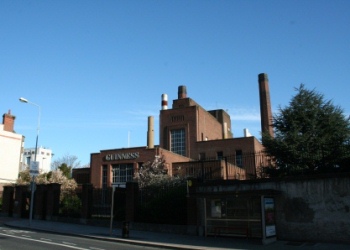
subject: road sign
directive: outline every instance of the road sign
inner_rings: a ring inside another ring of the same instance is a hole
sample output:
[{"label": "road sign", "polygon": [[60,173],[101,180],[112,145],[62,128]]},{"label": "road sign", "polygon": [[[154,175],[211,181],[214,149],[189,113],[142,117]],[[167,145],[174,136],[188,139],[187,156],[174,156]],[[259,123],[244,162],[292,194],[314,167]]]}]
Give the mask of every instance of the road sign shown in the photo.
[{"label": "road sign", "polygon": [[32,161],[30,165],[30,175],[33,176],[37,176],[39,173],[39,163],[37,160],[36,162]]}]

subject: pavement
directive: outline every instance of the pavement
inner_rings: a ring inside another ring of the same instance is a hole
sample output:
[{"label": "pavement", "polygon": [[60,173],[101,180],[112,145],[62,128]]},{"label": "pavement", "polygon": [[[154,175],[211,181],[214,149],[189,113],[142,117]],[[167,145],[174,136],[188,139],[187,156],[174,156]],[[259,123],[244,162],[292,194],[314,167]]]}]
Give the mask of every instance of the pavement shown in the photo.
[{"label": "pavement", "polygon": [[173,249],[204,250],[226,250],[230,249],[243,250],[268,249],[273,250],[282,249],[293,250],[315,249],[320,250],[324,249],[341,250],[350,249],[350,244],[342,244],[318,242],[302,242],[278,241],[265,245],[261,244],[261,240],[253,239],[234,238],[193,236],[165,233],[133,230],[129,229],[129,238],[123,238],[121,228],[114,228],[98,226],[93,226],[81,224],[65,223],[52,221],[38,220],[32,220],[31,222],[27,219],[23,219],[8,217],[0,217],[0,224],[4,224],[10,227],[21,229],[28,229],[75,236],[92,238],[100,240],[120,242],[123,243],[160,248]]}]

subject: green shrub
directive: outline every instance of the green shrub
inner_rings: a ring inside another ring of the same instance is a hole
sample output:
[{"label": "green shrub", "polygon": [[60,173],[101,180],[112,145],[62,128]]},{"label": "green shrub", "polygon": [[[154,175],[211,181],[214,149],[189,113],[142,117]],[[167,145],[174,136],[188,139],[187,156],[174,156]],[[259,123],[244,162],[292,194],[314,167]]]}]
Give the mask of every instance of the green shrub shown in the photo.
[{"label": "green shrub", "polygon": [[80,217],[82,205],[81,201],[77,195],[68,195],[62,198],[61,205],[60,214],[64,216],[73,217]]}]

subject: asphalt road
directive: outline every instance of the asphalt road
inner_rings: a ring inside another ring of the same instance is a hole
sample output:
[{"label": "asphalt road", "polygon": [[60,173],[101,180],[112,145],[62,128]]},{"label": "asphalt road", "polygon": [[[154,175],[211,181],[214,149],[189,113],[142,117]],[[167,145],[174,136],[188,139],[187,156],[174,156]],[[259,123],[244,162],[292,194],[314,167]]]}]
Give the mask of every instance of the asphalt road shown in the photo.
[{"label": "asphalt road", "polygon": [[56,234],[29,230],[22,230],[10,228],[5,226],[0,226],[0,250],[47,250],[47,249],[54,250],[64,249],[97,250],[106,250],[110,249],[117,250],[121,250],[160,249],[158,248],[153,248],[128,244],[124,244],[117,242],[106,241],[79,237]]}]

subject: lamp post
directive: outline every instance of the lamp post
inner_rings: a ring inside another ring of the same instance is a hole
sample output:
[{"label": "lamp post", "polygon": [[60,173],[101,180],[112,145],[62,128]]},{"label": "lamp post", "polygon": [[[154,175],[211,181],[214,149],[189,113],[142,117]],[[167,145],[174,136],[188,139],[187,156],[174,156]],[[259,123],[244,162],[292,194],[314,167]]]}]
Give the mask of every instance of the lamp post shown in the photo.
[{"label": "lamp post", "polygon": [[[31,104],[37,107],[38,107],[38,120],[37,131],[35,148],[34,163],[37,164],[36,159],[37,159],[38,138],[39,137],[40,123],[41,108],[39,105],[29,101],[26,99],[22,97],[18,99],[21,102]],[[31,186],[31,195],[30,206],[29,225],[31,226],[33,211],[33,202],[35,189],[35,185],[34,180],[35,174],[32,175]],[[39,165],[35,165],[37,166]]]}]

